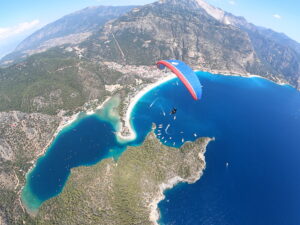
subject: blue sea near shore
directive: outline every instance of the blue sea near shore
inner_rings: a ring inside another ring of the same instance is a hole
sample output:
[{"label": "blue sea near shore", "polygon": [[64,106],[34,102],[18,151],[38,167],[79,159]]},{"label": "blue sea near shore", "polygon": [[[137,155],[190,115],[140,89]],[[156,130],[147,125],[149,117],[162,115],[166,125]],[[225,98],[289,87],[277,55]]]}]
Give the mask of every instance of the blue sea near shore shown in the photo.
[{"label": "blue sea near shore", "polygon": [[[156,96],[163,96],[162,102],[167,101],[166,108],[176,107],[178,109],[176,121],[172,122],[168,115],[166,120],[161,116],[150,116],[158,124],[171,125],[167,132],[175,136],[176,146],[182,137],[186,140],[194,140],[193,133],[202,136],[215,137],[215,141],[209,144],[206,154],[207,166],[201,179],[193,185],[181,184],[170,190],[166,191],[166,199],[159,204],[161,215],[160,224],[196,225],[201,224],[242,224],[281,225],[285,224],[292,225],[300,224],[300,116],[300,93],[289,86],[280,86],[266,80],[258,78],[250,78],[215,76],[205,73],[198,73],[204,88],[204,98],[199,102],[190,101],[189,96],[177,91],[177,85],[169,86],[158,91]],[[155,98],[150,95],[143,100],[145,106]],[[166,137],[162,141],[169,138],[165,131],[161,129],[162,136]],[[139,111],[147,111],[141,107]],[[180,130],[185,131],[181,135]],[[171,144],[168,139],[167,143]]]},{"label": "blue sea near shore", "polygon": [[81,120],[75,125],[67,128],[60,133],[47,151],[46,155],[38,160],[34,169],[27,177],[27,183],[22,193],[22,197],[23,201],[30,210],[35,211],[46,200],[60,193],[70,173],[71,168],[84,165],[91,165],[104,158],[108,157],[111,147],[120,148],[122,147],[117,143],[112,125],[105,121],[100,120],[97,116],[91,116]]},{"label": "blue sea near shore", "polygon": [[[26,178],[26,184],[22,191],[22,202],[31,213],[36,213],[43,202],[60,194],[70,174],[72,168],[80,166],[90,166],[95,164],[106,158],[114,157],[116,161],[128,145],[136,145],[142,143],[145,136],[139,136],[134,140],[126,142],[119,142],[116,136],[116,131],[118,128],[119,117],[113,115],[113,109],[118,103],[119,99],[115,98],[108,102],[102,110],[96,114],[88,116],[82,116],[61,131],[47,150],[45,155],[37,160],[36,164],[33,169],[29,172]],[[147,131],[145,128],[144,132],[149,133],[151,126]]]},{"label": "blue sea near shore", "polygon": [[[175,79],[163,84],[149,92],[138,102],[132,113],[132,124],[138,135],[136,140],[130,143],[119,143],[114,135],[115,127],[105,120],[100,121],[97,116],[84,118],[78,123],[62,132],[48,150],[46,155],[38,161],[36,166],[28,176],[22,197],[25,204],[38,207],[43,201],[60,193],[70,172],[62,173],[64,165],[70,168],[80,165],[89,165],[97,162],[106,157],[110,157],[121,154],[128,145],[139,145],[150,130],[153,122],[157,126],[155,133],[162,143],[171,146],[179,147],[186,141],[193,141],[199,137],[215,137],[215,141],[210,143],[205,154],[207,164],[203,175],[199,181],[194,184],[180,184],[170,190],[166,191],[166,198],[158,205],[161,213],[160,224],[194,224],[281,224],[300,224],[300,216],[298,212],[300,205],[300,150],[299,146],[300,136],[300,93],[289,86],[280,86],[264,79],[256,78],[247,78],[217,75],[201,72],[197,72],[203,86],[203,98],[199,101],[194,101],[179,80]],[[59,162],[56,173],[65,175],[51,179],[55,181],[52,186],[48,184],[47,178],[53,175],[52,164]],[[177,108],[176,115],[169,115],[173,107]],[[59,142],[70,144],[66,147],[60,147]],[[72,153],[60,154],[70,148]],[[69,154],[73,157],[68,161]]]}]

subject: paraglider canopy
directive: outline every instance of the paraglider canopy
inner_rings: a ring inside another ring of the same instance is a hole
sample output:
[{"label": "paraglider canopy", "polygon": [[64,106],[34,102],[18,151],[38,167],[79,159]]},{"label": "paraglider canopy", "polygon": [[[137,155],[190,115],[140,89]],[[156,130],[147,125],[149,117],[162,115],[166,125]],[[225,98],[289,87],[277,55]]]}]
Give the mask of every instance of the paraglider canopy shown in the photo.
[{"label": "paraglider canopy", "polygon": [[201,99],[202,93],[202,87],[198,78],[194,71],[186,64],[183,62],[179,60],[162,60],[158,62],[157,63],[157,67],[162,70],[163,69],[167,67],[168,68],[179,78],[188,90],[194,99],[197,100]]}]

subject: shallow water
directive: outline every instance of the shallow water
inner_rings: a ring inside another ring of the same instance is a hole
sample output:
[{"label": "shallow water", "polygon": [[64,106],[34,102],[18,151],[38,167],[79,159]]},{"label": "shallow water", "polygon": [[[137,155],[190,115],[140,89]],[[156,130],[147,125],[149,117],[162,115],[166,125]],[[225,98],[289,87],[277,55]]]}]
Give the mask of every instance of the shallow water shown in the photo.
[{"label": "shallow water", "polygon": [[[166,199],[159,204],[161,212],[160,224],[296,224],[300,224],[300,217],[297,212],[300,207],[300,195],[298,191],[300,187],[300,156],[299,151],[300,129],[300,93],[287,86],[280,86],[263,79],[222,76],[199,72],[198,75],[204,87],[202,101],[194,101],[181,83],[176,79],[168,82],[154,89],[145,95],[139,102],[132,113],[132,124],[138,135],[138,139],[130,143],[119,143],[116,139],[115,134],[116,126],[97,116],[86,117],[62,132],[48,150],[46,155],[38,161],[36,166],[28,176],[26,185],[23,192],[23,197],[29,208],[37,209],[42,202],[60,193],[70,173],[70,168],[82,165],[90,165],[100,161],[104,158],[118,156],[125,150],[127,145],[139,145],[150,130],[153,122],[157,127],[155,134],[165,145],[180,147],[184,141],[192,141],[201,136],[216,137],[215,141],[209,144],[206,155],[207,167],[202,178],[196,183],[191,185],[181,184],[166,192]],[[173,107],[177,108],[176,115],[169,115]]]},{"label": "shallow water", "polygon": [[116,138],[116,131],[119,127],[119,120],[114,110],[118,104],[119,98],[114,98],[108,102],[102,110],[93,115],[87,116],[83,115],[70,125],[65,128],[58,134],[53,142],[47,150],[45,155],[38,160],[34,168],[28,174],[26,178],[26,184],[22,191],[22,201],[29,211],[36,213],[41,204],[47,200],[60,194],[64,187],[70,174],[70,170],[75,167],[93,165],[106,158],[112,157],[117,160],[128,145],[137,145],[143,142],[145,136],[137,136],[136,140],[130,141],[121,141]]},{"label": "shallow water", "polygon": [[[159,204],[161,212],[160,224],[261,224],[300,224],[300,216],[298,212],[300,205],[300,150],[299,146],[300,138],[300,93],[288,86],[280,86],[266,80],[258,78],[250,78],[215,76],[205,73],[198,73],[204,88],[204,96],[200,102],[193,101],[187,92],[176,91],[184,87],[173,84],[157,89],[155,94],[162,99],[156,104],[161,103],[166,111],[175,106],[178,110],[175,122],[170,115],[162,116],[158,106],[157,112],[148,111],[147,106],[155,97],[150,94],[143,99],[144,103],[140,103],[138,113],[146,112],[151,119],[158,124],[163,124],[159,132],[162,142],[168,139],[167,144],[171,145],[174,139],[176,146],[180,145],[182,140],[194,140],[193,134],[215,137],[216,141],[209,144],[206,155],[207,167],[202,178],[194,185],[182,184],[166,192],[166,199]],[[166,134],[164,128],[170,124]],[[172,141],[168,140],[171,135]]]}]

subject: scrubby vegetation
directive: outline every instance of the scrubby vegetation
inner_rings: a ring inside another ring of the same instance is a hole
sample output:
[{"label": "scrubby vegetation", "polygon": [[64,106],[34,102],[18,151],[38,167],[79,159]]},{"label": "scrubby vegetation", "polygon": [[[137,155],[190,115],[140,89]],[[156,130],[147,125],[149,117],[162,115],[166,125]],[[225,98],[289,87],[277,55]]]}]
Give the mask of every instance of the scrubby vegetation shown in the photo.
[{"label": "scrubby vegetation", "polygon": [[149,205],[153,199],[160,194],[159,184],[166,183],[172,178],[179,177],[188,181],[192,182],[196,180],[205,166],[203,159],[198,157],[198,154],[203,155],[209,139],[199,139],[193,143],[186,143],[182,148],[178,149],[162,145],[152,132],[142,146],[134,147],[130,147],[122,155],[117,162],[112,159],[106,159],[94,166],[77,168],[73,169],[72,173],[62,194],[55,198],[51,199],[44,203],[35,219],[38,224],[91,224],[114,225],[151,224],[149,219],[150,211]]},{"label": "scrubby vegetation", "polygon": [[79,59],[70,53],[65,53],[62,48],[55,48],[43,53],[34,55],[30,57],[25,61],[11,66],[7,68],[0,69],[0,111],[18,110],[24,112],[39,112],[49,114],[55,114],[60,110],[74,110],[90,100],[101,98],[109,94],[105,89],[105,84],[115,84],[122,74],[118,72],[109,69],[102,64],[90,62]]}]

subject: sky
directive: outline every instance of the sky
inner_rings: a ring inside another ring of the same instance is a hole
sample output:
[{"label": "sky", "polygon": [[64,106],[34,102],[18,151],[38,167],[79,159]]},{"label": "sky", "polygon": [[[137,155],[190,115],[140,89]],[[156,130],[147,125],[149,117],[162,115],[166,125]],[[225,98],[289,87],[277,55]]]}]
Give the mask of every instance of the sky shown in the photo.
[{"label": "sky", "polygon": [[[0,58],[5,54],[13,50],[16,46],[19,43],[30,34],[43,26],[56,20],[68,14],[89,6],[104,5],[142,5],[153,2],[155,0],[0,0]],[[224,10],[232,13],[237,16],[243,16],[250,22],[256,25],[267,27],[279,32],[282,32],[300,43],[300,31],[299,27],[300,15],[300,0],[205,0],[209,3]]]}]

